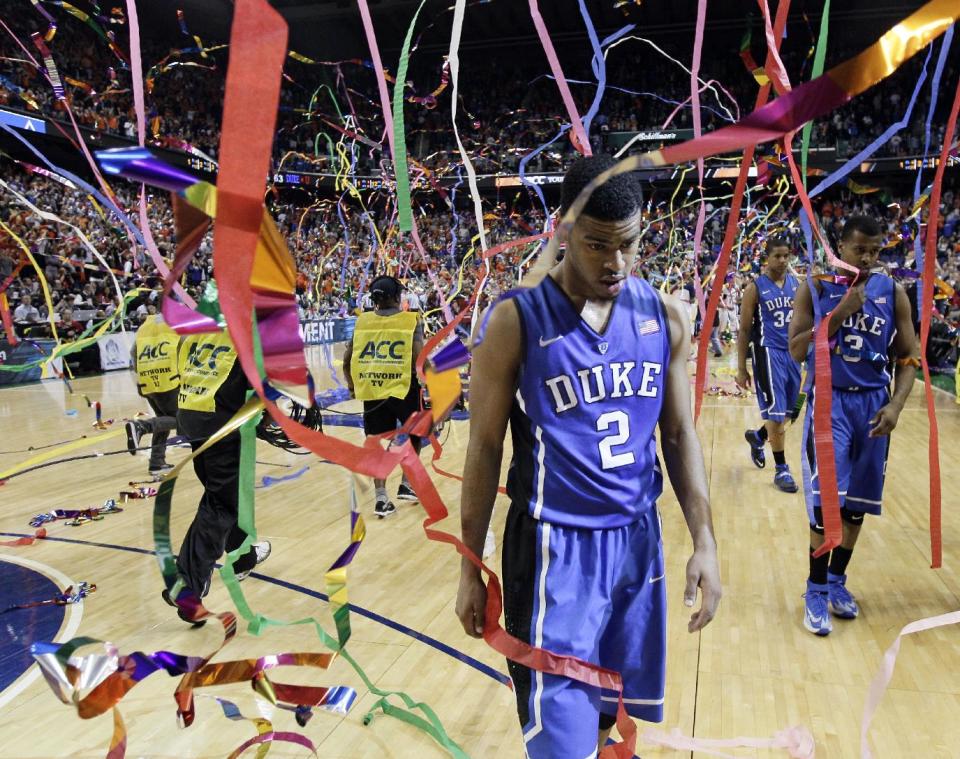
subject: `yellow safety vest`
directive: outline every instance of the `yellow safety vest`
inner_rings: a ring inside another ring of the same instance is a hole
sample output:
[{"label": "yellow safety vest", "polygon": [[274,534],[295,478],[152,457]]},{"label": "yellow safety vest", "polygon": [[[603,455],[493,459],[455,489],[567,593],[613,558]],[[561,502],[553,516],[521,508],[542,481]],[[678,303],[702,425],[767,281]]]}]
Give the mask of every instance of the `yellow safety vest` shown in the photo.
[{"label": "yellow safety vest", "polygon": [[401,312],[388,316],[380,316],[373,312],[365,312],[358,317],[354,332],[351,368],[356,398],[363,400],[383,400],[389,397],[405,398],[410,390],[413,353],[413,340],[418,318],[416,313]]},{"label": "yellow safety vest", "polygon": [[135,341],[137,382],[141,394],[145,395],[161,393],[174,390],[179,386],[178,351],[179,336],[158,316],[152,316],[147,319],[136,332]]},{"label": "yellow safety vest", "polygon": [[219,333],[206,333],[191,335],[185,338],[180,348],[179,355],[180,386],[178,399],[179,409],[203,412],[215,412],[215,393],[225,381],[237,359],[237,354],[227,331]]}]

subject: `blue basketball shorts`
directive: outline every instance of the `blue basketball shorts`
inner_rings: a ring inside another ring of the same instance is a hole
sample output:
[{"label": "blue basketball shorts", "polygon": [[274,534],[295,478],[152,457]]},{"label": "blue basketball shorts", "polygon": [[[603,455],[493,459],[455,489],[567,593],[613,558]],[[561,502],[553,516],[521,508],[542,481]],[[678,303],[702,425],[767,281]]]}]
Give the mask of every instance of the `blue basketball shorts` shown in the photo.
[{"label": "blue basketball shorts", "polygon": [[[630,715],[655,723],[662,720],[665,681],[666,601],[660,522],[656,508],[648,510],[638,521],[624,527],[594,530],[565,527],[531,518],[525,506],[511,505],[504,535],[502,572],[506,631],[522,640],[555,653],[570,655],[621,673],[623,678],[625,707]],[[516,697],[527,757],[590,757],[596,754],[600,713],[616,715],[619,694],[564,677],[540,673],[508,660]]]},{"label": "blue basketball shorts", "polygon": [[765,347],[753,343],[751,347],[755,387],[762,419],[777,422],[784,422],[787,416],[792,412],[801,388],[801,377],[800,366],[792,357],[788,351]]},{"label": "blue basketball shorts", "polygon": [[[840,505],[851,511],[880,515],[890,436],[869,437],[870,421],[879,410],[889,402],[890,396],[888,389],[884,387],[859,391],[833,389],[831,414],[832,434]],[[811,422],[806,451],[811,470],[812,508],[819,510],[821,503],[820,481],[815,452],[813,422]],[[818,524],[814,514],[809,513],[811,524]],[[811,394],[810,409],[814,407]]]}]

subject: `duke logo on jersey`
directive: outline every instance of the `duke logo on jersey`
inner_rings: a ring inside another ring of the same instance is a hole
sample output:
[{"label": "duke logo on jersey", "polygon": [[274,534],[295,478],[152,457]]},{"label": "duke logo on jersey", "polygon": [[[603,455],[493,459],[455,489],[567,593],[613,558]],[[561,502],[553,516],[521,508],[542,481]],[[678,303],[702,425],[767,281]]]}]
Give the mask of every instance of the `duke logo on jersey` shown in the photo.
[{"label": "duke logo on jersey", "polygon": [[793,313],[795,295],[798,285],[797,278],[788,273],[785,277],[782,287],[764,274],[754,280],[758,293],[758,306],[754,321],[754,341],[763,347],[784,350],[789,350],[788,332]]},{"label": "duke logo on jersey", "polygon": [[[865,285],[865,301],[860,310],[847,317],[831,341],[835,346],[831,354],[832,384],[834,388],[847,389],[884,388],[888,386],[892,380],[889,364],[890,347],[896,334],[895,307],[895,282],[885,275],[875,273],[870,276]],[[822,287],[819,297],[822,314],[835,308],[846,289],[845,285],[825,281],[821,283]]]},{"label": "duke logo on jersey", "polygon": [[523,328],[525,355],[511,418],[514,454],[507,487],[514,504],[526,504],[531,517],[570,527],[609,528],[632,523],[654,505],[662,490],[662,478],[656,456],[655,428],[659,418],[670,351],[665,313],[658,293],[646,281],[629,277],[619,297],[614,301],[606,329],[601,335],[586,324],[559,286],[548,276],[538,287],[524,291],[514,298]]}]

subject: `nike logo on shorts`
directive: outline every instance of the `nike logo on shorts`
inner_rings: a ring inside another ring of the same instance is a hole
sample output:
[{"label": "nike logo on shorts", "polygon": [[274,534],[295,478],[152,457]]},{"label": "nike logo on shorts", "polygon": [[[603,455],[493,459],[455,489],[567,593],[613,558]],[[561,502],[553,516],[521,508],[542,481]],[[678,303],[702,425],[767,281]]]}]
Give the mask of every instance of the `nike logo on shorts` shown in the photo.
[{"label": "nike logo on shorts", "polygon": [[661,574],[660,576],[654,578],[650,578],[648,581],[649,584],[652,584],[658,581],[663,579],[665,575]]},{"label": "nike logo on shorts", "polygon": [[564,338],[563,334],[557,336],[549,339],[545,339],[542,335],[539,339],[539,343],[540,347],[545,347]]}]

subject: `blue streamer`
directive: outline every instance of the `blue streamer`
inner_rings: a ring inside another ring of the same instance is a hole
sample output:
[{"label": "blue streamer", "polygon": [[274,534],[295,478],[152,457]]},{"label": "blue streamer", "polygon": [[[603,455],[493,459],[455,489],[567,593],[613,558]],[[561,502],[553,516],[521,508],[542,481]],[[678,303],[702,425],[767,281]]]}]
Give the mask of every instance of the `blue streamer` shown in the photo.
[{"label": "blue streamer", "polygon": [[585,116],[581,119],[585,135],[589,142],[589,132],[592,121],[599,109],[606,83],[606,69],[605,62],[597,34],[584,0],[578,0],[580,12],[585,24],[593,52],[592,64],[597,81],[597,87],[594,99]]},{"label": "blue streamer", "polygon": [[[928,51],[921,74],[912,94],[905,112],[901,120],[891,125],[880,136],[847,162],[839,169],[826,177],[808,193],[811,199],[845,178],[852,172],[858,168],[862,162],[870,157],[881,147],[910,122],[914,106],[919,93],[927,76],[927,68],[932,52],[932,45]],[[805,212],[801,212],[801,219],[805,216]]]},{"label": "blue streamer", "polygon": [[558,140],[562,138],[571,127],[571,124],[563,124],[560,129],[557,135],[550,140],[524,156],[520,161],[518,174],[523,185],[528,187],[532,187],[540,200],[543,207],[546,219],[550,217],[550,212],[543,193],[539,186],[530,182],[526,178],[526,166],[528,162]]},{"label": "blue streamer", "polygon": [[290,481],[297,479],[304,475],[309,470],[309,466],[305,466],[299,470],[288,475],[276,477],[265,475],[262,477],[261,484],[256,486],[256,489],[260,489],[267,488],[279,483]]},{"label": "blue streamer", "polygon": [[12,128],[0,122],[0,127],[13,136],[23,144],[50,169],[72,181],[88,193],[94,196],[116,216],[131,232],[137,241],[142,247],[147,248],[141,232],[125,214],[117,207],[115,203],[91,185],[72,173],[54,164],[50,161],[25,138]]},{"label": "blue streamer", "polygon": [[[931,85],[931,96],[925,123],[925,138],[923,158],[924,162],[929,155],[931,136],[931,124],[938,101],[940,81],[952,41],[954,25],[946,30]],[[915,222],[917,229],[914,241],[915,262],[916,270],[923,273],[925,252],[921,239],[921,226],[922,214],[918,214]],[[914,195],[914,204],[918,203],[921,193],[921,182],[923,171],[923,160],[917,172]],[[917,310],[918,318],[922,317],[922,305],[921,298],[917,297]],[[928,229],[927,234],[936,234],[936,230]]]}]

